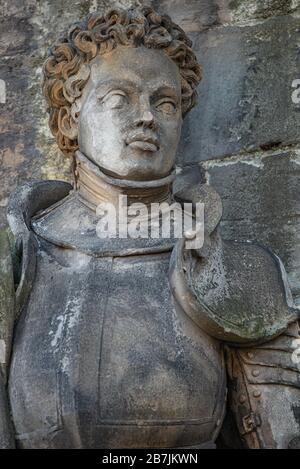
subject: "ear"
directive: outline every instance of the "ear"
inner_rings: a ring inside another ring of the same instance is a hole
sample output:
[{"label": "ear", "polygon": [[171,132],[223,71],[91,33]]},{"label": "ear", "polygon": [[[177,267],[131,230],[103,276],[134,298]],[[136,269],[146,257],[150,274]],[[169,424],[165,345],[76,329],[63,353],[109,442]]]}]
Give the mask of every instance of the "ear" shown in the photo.
[{"label": "ear", "polygon": [[58,127],[61,133],[66,137],[71,140],[73,140],[77,138],[78,134],[78,129],[77,122],[73,119],[72,114],[71,115],[73,105],[71,107],[67,106],[64,106],[60,108],[58,116]]}]

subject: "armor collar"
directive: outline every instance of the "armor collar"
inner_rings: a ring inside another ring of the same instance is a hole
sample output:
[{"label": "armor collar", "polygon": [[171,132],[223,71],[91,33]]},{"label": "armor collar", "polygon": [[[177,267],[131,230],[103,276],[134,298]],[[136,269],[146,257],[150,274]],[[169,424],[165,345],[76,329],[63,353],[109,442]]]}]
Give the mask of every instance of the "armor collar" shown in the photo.
[{"label": "armor collar", "polygon": [[109,202],[118,207],[119,195],[126,195],[128,205],[138,202],[144,204],[149,207],[151,203],[171,202],[172,197],[171,192],[172,184],[175,178],[175,171],[166,177],[157,180],[145,181],[134,181],[114,178],[105,174],[81,152],[77,150],[75,158],[75,189],[82,202],[90,208],[95,210],[99,204]]}]

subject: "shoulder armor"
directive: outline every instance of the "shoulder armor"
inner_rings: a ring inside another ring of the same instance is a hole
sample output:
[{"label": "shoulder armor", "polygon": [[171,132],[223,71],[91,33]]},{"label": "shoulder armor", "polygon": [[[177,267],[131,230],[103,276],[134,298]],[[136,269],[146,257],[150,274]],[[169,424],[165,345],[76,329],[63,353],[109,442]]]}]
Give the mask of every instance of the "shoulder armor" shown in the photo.
[{"label": "shoulder armor", "polygon": [[285,330],[289,324],[299,318],[299,310],[294,306],[285,271],[279,259],[269,250],[255,243],[250,243],[222,241],[218,237],[218,241],[213,244],[208,259],[203,259],[190,250],[186,250],[184,239],[178,242],[173,251],[170,266],[170,283],[176,300],[187,315],[203,330],[210,335],[218,339],[239,345],[264,342],[277,336]]},{"label": "shoulder armor", "polygon": [[10,196],[7,212],[7,217],[10,228],[14,236],[16,251],[21,263],[18,278],[15,303],[15,318],[17,319],[30,293],[34,279],[36,263],[36,255],[35,257],[36,245],[35,238],[31,228],[30,222],[33,215],[55,203],[67,195],[72,188],[71,184],[61,181],[35,181],[28,182],[17,188],[15,192]]},{"label": "shoulder armor", "polygon": [[68,195],[68,194],[72,188],[71,184],[61,181],[36,181],[28,182],[17,188],[10,197],[7,210],[7,217],[9,225],[16,238],[23,235],[30,230],[30,221],[33,215],[57,202]]}]

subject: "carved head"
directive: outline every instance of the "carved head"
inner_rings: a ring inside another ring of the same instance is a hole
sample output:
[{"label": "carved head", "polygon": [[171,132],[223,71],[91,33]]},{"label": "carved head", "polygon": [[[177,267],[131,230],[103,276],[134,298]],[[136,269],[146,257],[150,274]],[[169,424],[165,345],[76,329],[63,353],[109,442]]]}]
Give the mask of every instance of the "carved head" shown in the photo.
[{"label": "carved head", "polygon": [[196,103],[196,88],[201,78],[201,69],[191,48],[191,42],[181,28],[173,23],[168,16],[160,16],[148,7],[128,10],[112,10],[104,15],[97,13],[92,14],[72,26],[68,33],[53,47],[44,67],[44,77],[43,90],[47,100],[50,114],[50,128],[61,150],[71,157],[78,148],[105,172],[119,178],[144,180],[160,178],[169,174],[173,168],[182,125],[182,119]]}]

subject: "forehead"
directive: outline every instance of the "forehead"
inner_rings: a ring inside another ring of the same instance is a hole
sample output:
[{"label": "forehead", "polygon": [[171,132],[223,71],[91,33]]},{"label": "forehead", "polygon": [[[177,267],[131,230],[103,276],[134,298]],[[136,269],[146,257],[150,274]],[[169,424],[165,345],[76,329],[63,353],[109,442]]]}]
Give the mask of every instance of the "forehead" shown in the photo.
[{"label": "forehead", "polygon": [[171,88],[179,95],[181,92],[181,80],[178,66],[161,50],[148,49],[142,46],[136,48],[123,46],[118,46],[115,50],[110,53],[101,56],[97,56],[90,64],[91,68],[91,74],[90,79],[95,87],[115,81],[130,83],[139,90],[145,90],[154,91],[162,87]]}]

